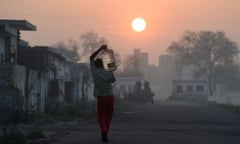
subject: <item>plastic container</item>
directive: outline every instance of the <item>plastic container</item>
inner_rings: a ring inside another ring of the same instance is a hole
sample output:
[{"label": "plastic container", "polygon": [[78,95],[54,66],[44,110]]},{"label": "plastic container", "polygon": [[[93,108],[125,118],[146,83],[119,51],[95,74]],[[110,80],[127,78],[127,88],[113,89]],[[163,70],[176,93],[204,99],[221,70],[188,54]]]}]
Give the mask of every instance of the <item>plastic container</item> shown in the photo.
[{"label": "plastic container", "polygon": [[114,54],[113,50],[109,49],[106,49],[103,53],[102,58],[104,69],[108,71],[115,71],[116,69],[116,65],[115,61]]}]

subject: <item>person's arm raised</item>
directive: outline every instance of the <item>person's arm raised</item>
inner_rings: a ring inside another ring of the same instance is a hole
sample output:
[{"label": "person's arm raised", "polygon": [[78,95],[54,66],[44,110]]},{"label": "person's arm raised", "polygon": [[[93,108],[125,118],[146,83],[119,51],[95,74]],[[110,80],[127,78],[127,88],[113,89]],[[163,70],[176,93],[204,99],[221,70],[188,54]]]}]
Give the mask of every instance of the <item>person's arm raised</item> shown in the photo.
[{"label": "person's arm raised", "polygon": [[94,59],[98,54],[100,51],[107,49],[107,45],[102,45],[101,47],[90,56],[90,60],[94,60]]}]

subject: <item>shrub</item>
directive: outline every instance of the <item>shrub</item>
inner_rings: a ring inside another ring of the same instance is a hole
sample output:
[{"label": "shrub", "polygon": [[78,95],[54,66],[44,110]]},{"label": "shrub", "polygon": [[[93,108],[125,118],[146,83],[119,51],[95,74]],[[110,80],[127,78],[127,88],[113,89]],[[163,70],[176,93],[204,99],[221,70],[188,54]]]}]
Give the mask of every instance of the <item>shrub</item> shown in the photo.
[{"label": "shrub", "polygon": [[33,140],[35,140],[39,138],[43,138],[47,137],[43,134],[42,130],[37,130],[33,129],[27,134],[27,138]]},{"label": "shrub", "polygon": [[115,100],[115,104],[114,109],[115,113],[120,113],[127,112],[135,110],[135,104],[133,102],[123,99],[116,97]]}]

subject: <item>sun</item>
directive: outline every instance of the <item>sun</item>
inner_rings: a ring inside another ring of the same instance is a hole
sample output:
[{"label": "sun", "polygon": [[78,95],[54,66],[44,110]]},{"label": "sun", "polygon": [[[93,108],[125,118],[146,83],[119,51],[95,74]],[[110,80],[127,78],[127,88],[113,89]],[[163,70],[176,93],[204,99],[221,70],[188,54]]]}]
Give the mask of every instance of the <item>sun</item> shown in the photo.
[{"label": "sun", "polygon": [[132,25],[133,30],[137,31],[135,32],[140,32],[144,31],[146,27],[146,23],[144,19],[142,18],[135,18],[134,20],[133,18]]}]

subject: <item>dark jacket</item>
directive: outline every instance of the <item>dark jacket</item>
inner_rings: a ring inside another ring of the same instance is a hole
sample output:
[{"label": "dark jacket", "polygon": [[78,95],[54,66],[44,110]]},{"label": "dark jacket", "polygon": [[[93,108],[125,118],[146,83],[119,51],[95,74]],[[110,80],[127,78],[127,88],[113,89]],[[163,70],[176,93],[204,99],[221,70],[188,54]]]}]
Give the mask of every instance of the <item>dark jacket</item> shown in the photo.
[{"label": "dark jacket", "polygon": [[107,71],[102,68],[97,68],[94,63],[94,60],[90,60],[91,70],[93,75],[94,85],[94,96],[113,96],[112,86],[111,83],[112,83],[116,80],[115,79],[113,72]]}]

